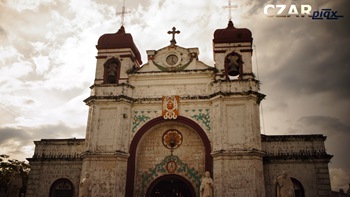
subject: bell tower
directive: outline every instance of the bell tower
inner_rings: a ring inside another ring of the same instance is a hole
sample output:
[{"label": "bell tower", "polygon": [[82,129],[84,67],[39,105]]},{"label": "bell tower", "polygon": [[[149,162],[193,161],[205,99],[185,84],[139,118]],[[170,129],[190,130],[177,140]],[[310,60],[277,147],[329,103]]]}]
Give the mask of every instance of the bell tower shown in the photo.
[{"label": "bell tower", "polygon": [[213,45],[214,55],[214,59],[216,67],[219,71],[216,76],[216,79],[227,80],[231,79],[234,77],[241,79],[253,79],[254,77],[252,70],[252,63],[251,58],[253,50],[252,47],[252,40],[253,42],[252,34],[250,30],[245,28],[235,28],[233,22],[230,20],[226,29],[217,29],[214,33]]},{"label": "bell tower", "polygon": [[215,92],[220,92],[220,94],[212,99],[213,116],[215,116],[213,128],[214,129],[212,154],[214,167],[213,171],[214,183],[221,183],[216,185],[215,196],[264,196],[263,158],[264,154],[262,150],[261,141],[259,113],[259,107],[260,101],[266,96],[259,92],[259,82],[255,77],[252,71],[252,64],[251,57],[253,52],[252,45],[253,40],[251,30],[244,28],[238,28],[234,27],[233,22],[229,19],[228,26],[224,29],[218,29],[214,32],[213,47],[215,66],[217,71],[213,85]]},{"label": "bell tower", "polygon": [[81,174],[81,179],[85,178],[86,174],[89,174],[91,179],[98,183],[97,187],[109,194],[116,194],[113,196],[124,196],[125,192],[125,185],[127,162],[130,137],[128,132],[131,128],[130,123],[132,99],[131,94],[133,86],[129,84],[128,78],[129,74],[141,66],[141,57],[139,52],[133,41],[132,35],[126,32],[122,25],[116,33],[102,35],[99,39],[96,47],[98,51],[97,56],[96,71],[94,83],[91,87],[91,96],[84,101],[89,107],[88,121],[86,134],[85,149],[83,156],[83,164]]}]

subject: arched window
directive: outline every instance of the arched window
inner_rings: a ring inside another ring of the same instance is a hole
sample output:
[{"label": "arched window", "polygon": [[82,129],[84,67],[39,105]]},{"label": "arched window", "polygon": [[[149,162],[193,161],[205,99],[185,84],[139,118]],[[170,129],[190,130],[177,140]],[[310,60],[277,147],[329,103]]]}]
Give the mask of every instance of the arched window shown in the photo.
[{"label": "arched window", "polygon": [[63,178],[57,180],[51,185],[50,192],[50,197],[73,197],[74,195],[74,188],[72,183],[70,180]]},{"label": "arched window", "polygon": [[303,197],[305,196],[304,189],[301,183],[296,179],[291,177],[292,182],[293,182],[295,194],[295,197]]},{"label": "arched window", "polygon": [[113,59],[109,59],[104,65],[104,83],[107,84],[118,84],[118,82],[120,74],[120,63],[118,59],[112,58]]},{"label": "arched window", "polygon": [[227,79],[229,79],[229,77],[236,77],[237,75],[239,78],[242,73],[242,64],[243,66],[242,56],[239,54],[235,52],[233,52],[229,54],[225,57],[225,71]]}]

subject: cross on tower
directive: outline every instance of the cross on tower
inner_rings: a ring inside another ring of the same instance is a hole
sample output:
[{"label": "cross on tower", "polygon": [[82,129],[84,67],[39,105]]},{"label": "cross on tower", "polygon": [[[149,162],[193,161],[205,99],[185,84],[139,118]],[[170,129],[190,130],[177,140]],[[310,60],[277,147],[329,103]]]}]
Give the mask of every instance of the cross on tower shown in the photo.
[{"label": "cross on tower", "polygon": [[231,0],[228,0],[228,6],[223,6],[223,8],[227,9],[228,7],[229,11],[229,21],[232,21],[232,8],[237,8],[238,6],[237,5],[233,5],[231,4]]},{"label": "cross on tower", "polygon": [[121,21],[121,26],[124,26],[124,21],[125,15],[131,13],[130,11],[125,11],[125,0],[123,2],[122,12],[121,10],[121,12],[117,12],[116,15],[121,15],[122,16]]},{"label": "cross on tower", "polygon": [[169,31],[166,33],[171,34],[172,34],[172,40],[170,41],[171,45],[171,46],[175,46],[176,42],[175,38],[175,34],[180,34],[180,31],[176,30],[175,26],[174,28],[173,26],[172,31]]}]

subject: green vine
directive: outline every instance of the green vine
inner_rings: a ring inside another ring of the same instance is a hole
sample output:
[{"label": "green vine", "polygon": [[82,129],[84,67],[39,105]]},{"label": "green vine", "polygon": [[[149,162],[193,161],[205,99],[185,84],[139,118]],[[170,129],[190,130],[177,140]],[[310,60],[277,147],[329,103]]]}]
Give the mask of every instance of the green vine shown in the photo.
[{"label": "green vine", "polygon": [[134,115],[133,120],[133,125],[132,132],[134,133],[136,129],[141,123],[145,122],[150,119],[151,119],[151,118],[143,114],[141,115]]}]

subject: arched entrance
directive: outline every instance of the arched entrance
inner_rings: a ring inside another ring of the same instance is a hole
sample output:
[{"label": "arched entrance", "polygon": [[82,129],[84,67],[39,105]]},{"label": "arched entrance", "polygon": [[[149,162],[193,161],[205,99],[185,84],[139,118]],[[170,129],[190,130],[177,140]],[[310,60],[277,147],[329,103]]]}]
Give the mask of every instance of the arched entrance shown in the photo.
[{"label": "arched entrance", "polygon": [[293,182],[295,194],[295,197],[303,197],[305,196],[303,184],[302,186],[301,182],[296,179],[291,177],[292,182]]},{"label": "arched entrance", "polygon": [[[160,124],[173,124],[171,123],[185,125],[193,130],[197,135],[203,145],[204,163],[203,171],[212,171],[212,167],[213,161],[211,154],[211,147],[209,139],[205,132],[197,123],[192,120],[182,116],[178,116],[177,119],[173,120],[164,119],[163,117],[158,117],[151,120],[141,127],[135,135],[132,140],[130,146],[127,170],[126,188],[126,192],[125,196],[134,196],[135,173],[137,148],[142,137],[151,129]],[[148,184],[145,184],[146,187],[141,191],[146,191]],[[143,188],[142,183],[138,183],[138,187],[140,184]],[[140,174],[136,177],[143,177]]]},{"label": "arched entrance", "polygon": [[57,180],[51,185],[50,192],[50,197],[73,197],[74,193],[74,188],[72,183],[70,180],[63,178]]},{"label": "arched entrance", "polygon": [[148,189],[146,195],[146,197],[195,197],[195,193],[191,183],[184,178],[180,176],[176,175],[167,175],[160,177],[153,182]]}]

